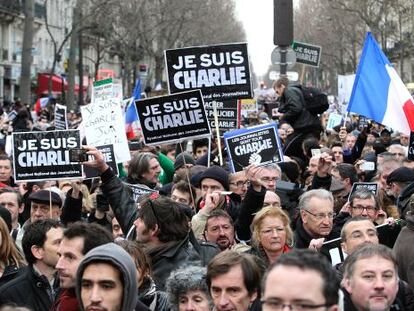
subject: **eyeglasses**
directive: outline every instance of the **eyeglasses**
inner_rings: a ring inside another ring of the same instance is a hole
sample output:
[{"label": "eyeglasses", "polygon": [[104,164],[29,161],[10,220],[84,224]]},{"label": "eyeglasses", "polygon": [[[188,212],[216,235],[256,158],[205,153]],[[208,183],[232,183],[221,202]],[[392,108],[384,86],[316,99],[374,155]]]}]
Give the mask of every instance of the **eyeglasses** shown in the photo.
[{"label": "eyeglasses", "polygon": [[352,206],[352,208],[355,212],[362,213],[364,209],[365,211],[366,209],[367,213],[371,213],[376,212],[374,211],[378,209],[377,208],[373,206],[367,206],[355,205],[357,206]]},{"label": "eyeglasses", "polygon": [[304,311],[311,310],[323,307],[328,307],[332,305],[326,304],[321,304],[317,305],[302,303],[292,303],[288,304],[278,300],[268,299],[265,299],[261,300],[262,304],[266,306],[271,310],[284,310],[286,306],[289,310],[296,311]]},{"label": "eyeglasses", "polygon": [[304,211],[315,217],[316,219],[321,220],[325,219],[326,218],[333,219],[336,215],[337,214],[332,212],[326,213],[319,213],[315,214],[305,209]]},{"label": "eyeglasses", "polygon": [[228,183],[231,185],[235,185],[238,188],[243,188],[241,187],[247,186],[247,188],[250,184],[250,181],[246,180],[247,181],[241,181]]},{"label": "eyeglasses", "polygon": [[273,182],[271,181],[275,182],[281,178],[278,177],[262,177],[260,180],[263,182],[269,183],[267,182]]}]

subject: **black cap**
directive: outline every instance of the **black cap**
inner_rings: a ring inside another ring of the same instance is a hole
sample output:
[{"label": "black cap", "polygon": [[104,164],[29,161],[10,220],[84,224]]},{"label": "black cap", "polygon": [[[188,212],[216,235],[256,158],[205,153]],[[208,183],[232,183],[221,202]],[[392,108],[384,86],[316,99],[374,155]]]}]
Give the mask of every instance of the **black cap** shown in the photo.
[{"label": "black cap", "polygon": [[400,167],[395,170],[389,175],[387,179],[387,183],[389,184],[392,182],[400,182],[404,183],[406,182],[410,182],[414,181],[414,170],[406,167]]},{"label": "black cap", "polygon": [[184,153],[180,153],[176,158],[174,164],[174,170],[176,170],[180,168],[186,164],[190,164],[194,165],[196,164],[194,158],[188,153],[182,152]]},{"label": "black cap", "polygon": [[29,196],[29,200],[38,203],[44,203],[49,204],[50,199],[52,203],[53,204],[58,205],[60,208],[62,205],[62,201],[59,195],[56,193],[52,191],[46,190],[39,190],[41,191],[34,192]]}]

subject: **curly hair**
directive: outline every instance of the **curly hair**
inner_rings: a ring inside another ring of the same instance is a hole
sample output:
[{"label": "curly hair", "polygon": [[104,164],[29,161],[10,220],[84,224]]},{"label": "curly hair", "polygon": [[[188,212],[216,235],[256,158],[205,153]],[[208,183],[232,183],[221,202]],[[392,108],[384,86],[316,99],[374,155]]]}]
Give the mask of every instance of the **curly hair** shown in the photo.
[{"label": "curly hair", "polygon": [[186,266],[188,267],[183,267],[176,270],[171,273],[166,282],[166,290],[170,303],[171,310],[175,311],[179,311],[179,301],[181,296],[191,291],[199,290],[205,294],[208,300],[211,309],[213,305],[208,289],[206,281],[206,276],[207,270],[205,267],[195,266]]}]

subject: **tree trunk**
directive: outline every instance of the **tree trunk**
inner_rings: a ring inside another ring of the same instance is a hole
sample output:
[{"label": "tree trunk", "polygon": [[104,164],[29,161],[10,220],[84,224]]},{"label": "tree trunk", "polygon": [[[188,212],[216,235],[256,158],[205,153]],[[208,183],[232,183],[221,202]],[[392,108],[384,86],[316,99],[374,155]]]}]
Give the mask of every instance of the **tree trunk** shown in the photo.
[{"label": "tree trunk", "polygon": [[21,100],[23,104],[31,104],[31,74],[32,52],[33,39],[34,7],[34,0],[27,0],[22,3],[24,3],[24,10],[25,18],[24,27],[23,42],[22,51],[21,70],[20,93]]},{"label": "tree trunk", "polygon": [[162,83],[162,78],[164,66],[164,59],[163,54],[160,58],[160,56],[156,56],[155,59],[155,78],[156,84],[154,85],[158,85],[160,83]]},{"label": "tree trunk", "polygon": [[[78,56],[78,65],[79,85],[78,104],[79,106],[83,104],[83,96],[84,98],[83,89],[83,77],[84,73],[83,66],[83,44],[82,29],[80,28],[78,32],[77,32],[79,53]],[[79,24],[82,20],[82,1],[78,0],[77,4],[78,6],[78,11],[77,13],[79,14],[78,18]]]}]

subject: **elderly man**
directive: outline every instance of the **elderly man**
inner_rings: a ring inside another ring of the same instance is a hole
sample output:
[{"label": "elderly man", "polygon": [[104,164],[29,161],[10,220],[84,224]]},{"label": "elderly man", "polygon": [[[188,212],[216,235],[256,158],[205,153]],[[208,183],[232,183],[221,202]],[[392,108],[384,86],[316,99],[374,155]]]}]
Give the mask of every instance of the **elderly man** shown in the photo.
[{"label": "elderly man", "polygon": [[400,167],[396,169],[388,176],[387,181],[388,188],[387,189],[387,194],[395,198],[399,213],[400,217],[404,219],[406,214],[408,210],[408,206],[412,195],[414,192],[414,170],[406,167]]},{"label": "elderly man", "polygon": [[[329,251],[328,247],[322,245],[323,241],[332,239],[338,237],[333,232],[331,235],[333,224],[333,219],[335,215],[333,211],[333,206],[334,202],[332,194],[326,190],[322,189],[315,189],[305,192],[300,198],[299,204],[300,216],[296,224],[296,228],[294,238],[296,248],[311,248],[320,249],[322,253],[330,259]],[[337,245],[333,244],[329,248],[335,247]]]},{"label": "elderly man", "polygon": [[322,259],[320,255],[310,250],[302,250],[296,249],[288,253],[281,255],[269,269],[263,280],[262,311],[283,310],[287,309],[292,310],[320,310],[335,311],[339,310],[338,303],[338,295],[339,283],[334,273],[329,264]]},{"label": "elderly man", "polygon": [[22,241],[25,231],[26,226],[36,221],[41,220],[50,219],[59,220],[61,213],[62,201],[59,195],[53,191],[45,190],[39,190],[41,191],[34,192],[28,197],[31,203],[30,218],[24,223],[22,227],[18,232],[16,239],[16,244],[20,250],[22,248]]}]

